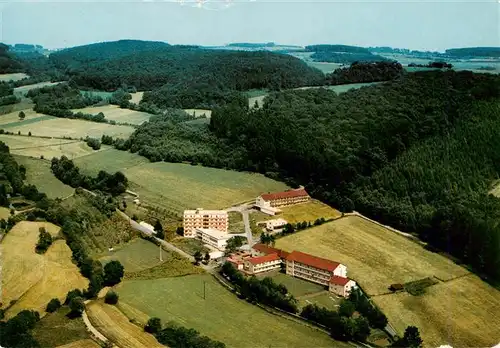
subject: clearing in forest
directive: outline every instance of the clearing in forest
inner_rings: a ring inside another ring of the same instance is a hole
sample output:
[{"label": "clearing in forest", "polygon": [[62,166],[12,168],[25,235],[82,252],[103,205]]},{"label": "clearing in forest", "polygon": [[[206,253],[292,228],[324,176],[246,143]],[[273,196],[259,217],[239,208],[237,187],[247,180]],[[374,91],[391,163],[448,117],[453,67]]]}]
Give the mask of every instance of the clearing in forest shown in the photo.
[{"label": "clearing in forest", "polygon": [[102,112],[107,120],[112,120],[118,123],[127,123],[137,125],[139,125],[149,120],[149,118],[154,115],[148,113],[122,108],[116,105],[105,105],[103,106],[89,107],[81,109],[75,109],[71,111],[76,112],[80,112],[95,115]]},{"label": "clearing in forest", "polygon": [[14,88],[14,94],[18,96],[25,95],[31,90],[33,89],[56,85],[62,82],[42,82],[40,83],[39,83],[28,85],[18,87]]},{"label": "clearing in forest", "polygon": [[251,342],[251,347],[297,347],[304,346],[304,341],[310,347],[348,347],[348,344],[332,340],[328,335],[298,323],[269,313],[264,310],[241,299],[220,284],[210,275],[193,275],[189,276],[147,280],[127,280],[119,284],[116,288],[121,300],[152,317],[160,317],[164,324],[172,320],[185,327],[197,329],[201,334],[225,343],[227,347],[241,347],[242,342]]},{"label": "clearing in forest", "polygon": [[50,162],[46,160],[15,155],[16,162],[20,165],[24,165],[26,169],[26,182],[36,186],[40,192],[46,193],[48,197],[52,199],[59,198],[64,198],[70,195],[74,192],[73,188],[63,183],[55,177],[51,171]]},{"label": "clearing in forest", "polygon": [[16,133],[19,131],[24,135],[26,135],[30,132],[36,136],[63,137],[74,138],[79,139],[87,136],[95,138],[101,139],[102,135],[108,135],[113,137],[126,139],[136,130],[130,126],[108,124],[76,119],[60,118],[53,118],[51,119],[44,119],[31,124],[15,126],[9,127],[9,131]]},{"label": "clearing in forest", "polygon": [[106,304],[101,300],[95,300],[86,305],[86,311],[89,319],[93,326],[107,338],[121,348],[141,348],[145,347],[152,348],[159,347],[165,347],[159,343],[153,335],[146,333],[143,329],[136,325],[131,323],[127,317],[116,307],[112,305]]},{"label": "clearing in forest", "polygon": [[10,73],[8,74],[0,74],[0,82],[16,81],[21,80],[30,76],[24,73]]},{"label": "clearing in forest", "polygon": [[[415,325],[419,328],[425,344],[436,346],[442,344],[473,346],[484,346],[496,344],[500,338],[494,334],[500,323],[492,313],[500,307],[500,292],[480,280],[465,269],[442,256],[424,249],[421,245],[383,227],[357,216],[348,216],[332,222],[284,237],[277,240],[276,247],[289,251],[297,250],[343,263],[348,267],[348,276],[354,279],[368,293],[387,316],[390,322],[402,336],[407,325]],[[405,283],[422,279],[434,276],[441,281],[427,288],[422,295],[415,296],[405,293],[392,294],[387,288],[394,283]],[[466,323],[473,323],[474,330],[464,328]]]},{"label": "clearing in forest", "polygon": [[72,261],[72,252],[63,240],[55,240],[44,255],[35,253],[35,247],[38,240],[40,226],[44,228],[55,237],[59,232],[59,227],[50,223],[22,221],[14,226],[4,238],[0,245],[2,258],[2,308],[8,307],[12,300],[17,301],[6,311],[6,317],[10,318],[25,309],[32,309],[38,311],[41,316],[45,315],[45,307],[52,298],[58,298],[63,302],[68,291],[76,288],[85,289],[89,282],[81,275],[77,267]]}]

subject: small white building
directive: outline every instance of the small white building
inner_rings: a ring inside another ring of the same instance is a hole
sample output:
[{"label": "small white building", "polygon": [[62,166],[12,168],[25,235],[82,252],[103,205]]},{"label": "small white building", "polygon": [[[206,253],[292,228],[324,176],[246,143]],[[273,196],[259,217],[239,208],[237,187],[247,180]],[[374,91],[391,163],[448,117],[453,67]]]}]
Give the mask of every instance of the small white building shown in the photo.
[{"label": "small white building", "polygon": [[156,231],[155,231],[153,226],[143,221],[142,221],[138,223],[140,224],[138,225],[140,225],[150,231],[151,233],[156,234]]},{"label": "small white building", "polygon": [[333,276],[332,276],[329,282],[329,291],[334,293],[345,298],[347,298],[349,295],[352,289],[356,287],[356,283],[352,280],[348,278],[335,275]]},{"label": "small white building", "polygon": [[196,234],[196,238],[200,239],[203,243],[208,245],[221,251],[225,250],[227,244],[227,240],[235,236],[215,229],[209,229],[197,228],[195,230]]},{"label": "small white building", "polygon": [[266,223],[266,230],[269,232],[281,232],[286,224],[288,223],[287,221],[281,218],[277,218],[279,219],[275,219],[264,222]]}]

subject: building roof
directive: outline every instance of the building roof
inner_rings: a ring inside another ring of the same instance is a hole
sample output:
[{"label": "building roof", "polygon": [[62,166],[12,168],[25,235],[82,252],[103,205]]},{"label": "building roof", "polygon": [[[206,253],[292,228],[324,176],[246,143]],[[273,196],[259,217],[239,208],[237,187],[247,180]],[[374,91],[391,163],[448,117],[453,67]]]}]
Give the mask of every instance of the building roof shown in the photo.
[{"label": "building roof", "polygon": [[219,230],[213,229],[207,228],[209,229],[199,228],[194,229],[197,231],[201,231],[203,234],[210,235],[208,236],[218,239],[216,240],[221,240],[228,239],[235,236]]},{"label": "building roof", "polygon": [[350,280],[351,279],[339,276],[333,275],[330,279],[329,283],[342,286],[345,286]]},{"label": "building roof", "polygon": [[280,260],[280,258],[277,253],[273,253],[267,255],[256,257],[246,259],[246,260],[254,265],[261,264],[267,262],[276,261]]},{"label": "building roof", "polygon": [[285,219],[279,218],[278,219],[274,219],[265,221],[263,221],[267,224],[265,225],[270,224],[274,226],[286,225],[288,223]]},{"label": "building roof", "polygon": [[333,261],[308,254],[297,251],[292,251],[286,258],[287,261],[294,261],[310,266],[320,269],[325,270],[332,272],[340,265],[338,262]]},{"label": "building roof", "polygon": [[289,253],[283,250],[271,247],[268,246],[264,244],[258,243],[259,244],[255,244],[252,248],[257,251],[266,254],[271,254],[275,253],[282,258],[288,258],[286,257],[290,254]]},{"label": "building roof", "polygon": [[227,215],[227,211],[223,210],[205,210],[201,208],[197,208],[196,210],[184,210],[184,215],[191,215],[196,214],[200,215],[213,214],[223,214]]},{"label": "building roof", "polygon": [[298,197],[309,196],[305,189],[301,188],[301,189],[290,190],[282,192],[274,193],[262,194],[261,196],[263,200],[267,201],[271,201],[281,199]]}]

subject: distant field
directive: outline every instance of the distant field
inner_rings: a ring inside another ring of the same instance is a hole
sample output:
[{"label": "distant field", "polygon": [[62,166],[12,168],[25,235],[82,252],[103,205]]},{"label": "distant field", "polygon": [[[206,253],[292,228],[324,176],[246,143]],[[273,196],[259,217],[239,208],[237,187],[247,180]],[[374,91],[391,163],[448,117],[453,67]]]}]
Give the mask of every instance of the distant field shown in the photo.
[{"label": "distant field", "polygon": [[306,63],[310,66],[320,70],[321,71],[325,74],[328,74],[339,68],[343,67],[342,64],[337,63],[319,62],[310,61],[306,61]]},{"label": "distant field", "polygon": [[12,73],[8,74],[0,74],[0,81],[6,81],[4,82],[11,81],[16,81],[29,77],[27,74],[23,73]]},{"label": "distant field", "polygon": [[195,117],[200,117],[204,115],[208,118],[212,117],[211,116],[212,111],[207,109],[184,109],[184,111],[190,115],[195,115]]},{"label": "distant field", "polygon": [[429,288],[424,296],[413,296],[407,293],[402,293],[373,297],[374,301],[384,312],[388,317],[390,321],[399,332],[403,332],[407,325],[416,325],[420,330],[425,346],[437,346],[441,344],[448,344],[452,346],[473,347],[491,347],[500,342],[500,318],[498,314],[500,307],[500,292],[485,283],[474,275],[470,275],[447,282],[437,284]]},{"label": "distant field", "polygon": [[[143,280],[125,281],[117,286],[117,291],[124,302],[151,316],[160,317],[164,323],[173,320],[183,326],[196,329],[202,334],[225,343],[229,347],[242,347],[242,342],[247,342],[252,348],[263,347],[302,347],[307,341],[307,346],[314,347],[349,347],[345,343],[334,341],[325,334],[289,320],[268,313],[257,307],[237,298],[236,295],[224,288],[209,275],[194,275],[184,277],[168,278],[145,281]],[[203,293],[204,283],[205,287],[206,299],[203,299]]]},{"label": "distant field", "polygon": [[0,135],[0,140],[6,143],[10,148],[10,152],[15,155],[26,156],[38,158],[42,156],[47,160],[49,160],[54,157],[60,157],[64,155],[71,159],[74,159],[83,156],[100,152],[110,148],[106,146],[102,146],[100,150],[95,151],[82,141],[74,140],[44,138],[12,135]]},{"label": "distant field", "polygon": [[71,311],[68,307],[64,306],[53,313],[49,313],[40,321],[36,325],[33,331],[33,335],[40,344],[41,347],[86,348],[99,348],[100,346],[90,339],[90,335],[87,330],[82,318],[69,319],[66,315]]},{"label": "distant field", "polygon": [[[337,311],[340,304],[342,300],[342,298],[326,290],[325,291],[314,295],[308,296],[304,296],[298,299],[300,308],[304,307],[310,304],[315,304],[321,307],[327,308],[331,310]],[[404,327],[402,331],[404,333]]]},{"label": "distant field", "polygon": [[40,83],[22,86],[20,87],[14,88],[14,94],[19,96],[24,95],[26,95],[30,90],[43,87],[56,85],[62,82],[42,82]]},{"label": "distant field", "polygon": [[21,97],[21,99],[19,103],[7,105],[0,106],[0,115],[3,115],[8,114],[14,112],[18,113],[19,111],[24,110],[26,113],[26,110],[32,109],[34,107],[34,103],[28,98]]},{"label": "distant field", "polygon": [[156,347],[160,348],[165,346],[158,343],[154,336],[145,332],[143,329],[129,322],[128,318],[115,306],[106,304],[101,300],[94,300],[86,306],[86,311],[89,319],[93,326],[107,338],[121,348],[141,348],[145,347],[152,348]]},{"label": "distant field", "polygon": [[161,263],[159,259],[159,247],[151,242],[138,238],[136,238],[114,250],[106,252],[99,260],[104,264],[112,260],[118,260],[124,267],[126,272],[137,272],[157,265]]},{"label": "distant field", "polygon": [[90,175],[96,175],[100,170],[104,170],[108,172],[124,171],[130,168],[143,164],[149,163],[149,161],[144,157],[125,151],[117,150],[113,148],[108,148],[105,150],[93,153],[88,156],[75,159],[75,163],[80,169],[83,172]]},{"label": "distant field", "polygon": [[10,127],[9,130],[15,132],[19,131],[23,134],[27,134],[31,131],[33,135],[43,136],[60,137],[83,138],[87,136],[101,139],[104,134],[120,138],[126,139],[133,133],[135,129],[129,126],[114,125],[74,119],[58,118],[54,118],[56,119],[42,120],[33,124]]},{"label": "distant field", "polygon": [[325,218],[325,220],[341,216],[341,213],[337,210],[317,200],[311,200],[310,202],[298,204],[286,207],[280,207],[281,213],[275,216],[271,216],[261,213],[253,213],[256,217],[257,221],[274,219],[278,218],[282,218],[291,223],[304,222],[302,221],[313,222],[319,218]]},{"label": "distant field", "polygon": [[3,307],[7,306],[13,299],[18,301],[7,311],[6,316],[11,317],[24,309],[30,309],[37,310],[41,316],[45,315],[45,306],[51,299],[56,297],[63,301],[68,291],[75,288],[87,288],[88,281],[80,273],[77,267],[72,261],[72,252],[63,240],[57,240],[49,248],[45,254],[41,255],[35,253],[35,246],[38,241],[39,227],[44,227],[54,236],[58,234],[59,227],[45,222],[30,222],[24,221],[17,224],[4,238],[0,246],[2,253],[2,299]]},{"label": "distant field", "polygon": [[98,96],[104,99],[102,100],[108,100],[106,99],[110,98],[113,93],[112,92],[100,91],[92,91],[80,90],[80,92],[82,95],[89,94],[87,95]]},{"label": "distant field", "polygon": [[325,88],[333,91],[337,93],[337,94],[344,93],[352,89],[358,89],[367,86],[376,85],[382,83],[380,82],[371,82],[367,83],[355,83],[351,84],[335,85],[331,86],[329,85],[316,87],[318,86],[304,87],[296,88],[296,90],[305,90],[310,89]]},{"label": "distant field", "polygon": [[36,186],[40,192],[46,193],[48,197],[52,199],[59,198],[64,198],[70,195],[74,192],[73,188],[64,184],[53,175],[50,168],[50,162],[45,160],[37,159],[21,156],[14,156],[19,165],[23,165],[27,168],[26,175],[26,180],[28,183]]},{"label": "distant field", "polygon": [[123,109],[116,105],[104,105],[106,106],[89,107],[82,109],[74,109],[73,112],[79,112],[93,114],[97,114],[101,111],[105,116],[105,118],[109,120],[113,120],[119,123],[128,123],[132,124],[139,125],[149,120],[152,115],[144,112],[136,111],[128,109]]},{"label": "distant field", "polygon": [[136,104],[139,104],[143,97],[144,92],[137,92],[135,93],[131,93],[132,99],[129,101]]},{"label": "distant field", "polygon": [[43,120],[51,119],[55,119],[56,117],[38,113],[32,110],[23,110],[26,116],[24,120],[20,120],[19,115],[19,111],[16,111],[6,114],[0,116],[0,127],[6,129],[14,126],[18,126],[30,124]]},{"label": "distant field", "polygon": [[256,101],[258,106],[260,109],[263,105],[264,101],[264,98],[268,95],[266,94],[267,95],[262,95],[254,97],[250,97],[248,100],[248,104],[250,108],[254,108]]},{"label": "distant field", "polygon": [[[348,276],[356,280],[381,308],[401,335],[407,325],[415,325],[419,327],[424,340],[428,345],[451,344],[469,346],[481,346],[496,344],[500,338],[492,334],[499,325],[498,318],[492,319],[492,310],[500,308],[500,292],[477,279],[466,270],[441,255],[426,250],[419,245],[394,232],[356,216],[350,216],[311,229],[278,239],[275,246],[288,250],[299,250],[340,262],[348,266]],[[406,293],[386,295],[389,285],[393,283],[403,283],[434,276],[444,281],[428,288],[426,293],[417,298]],[[466,323],[471,323],[476,329],[466,329]],[[464,327],[460,334],[454,332],[460,327]]]}]

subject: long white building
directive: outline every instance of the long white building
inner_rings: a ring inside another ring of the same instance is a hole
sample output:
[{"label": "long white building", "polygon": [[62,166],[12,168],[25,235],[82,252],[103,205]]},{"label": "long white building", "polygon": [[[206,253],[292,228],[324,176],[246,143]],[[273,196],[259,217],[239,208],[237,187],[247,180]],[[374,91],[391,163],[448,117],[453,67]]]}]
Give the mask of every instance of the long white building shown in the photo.
[{"label": "long white building", "polygon": [[213,229],[205,229],[197,228],[195,230],[196,234],[196,238],[200,239],[203,243],[208,245],[221,251],[224,251],[226,247],[228,239],[229,239],[235,236],[233,235]]},{"label": "long white building", "polygon": [[183,220],[184,233],[184,237],[193,238],[197,237],[196,229],[212,229],[227,233],[228,225],[228,213],[223,210],[204,210],[201,208],[194,210],[185,210]]}]

